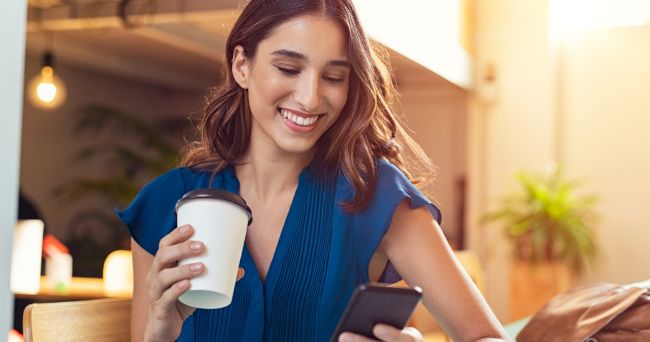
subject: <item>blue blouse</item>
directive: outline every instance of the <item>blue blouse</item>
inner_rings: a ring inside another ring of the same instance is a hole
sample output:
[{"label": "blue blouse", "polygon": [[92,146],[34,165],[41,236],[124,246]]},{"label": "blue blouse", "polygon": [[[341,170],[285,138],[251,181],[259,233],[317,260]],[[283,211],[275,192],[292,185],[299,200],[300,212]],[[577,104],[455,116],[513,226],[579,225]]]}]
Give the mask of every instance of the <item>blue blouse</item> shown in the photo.
[{"label": "blue blouse", "polygon": [[[184,323],[179,341],[328,341],[355,287],[369,281],[368,271],[370,259],[379,245],[390,224],[397,205],[404,199],[409,199],[411,208],[426,207],[437,221],[441,221],[441,213],[392,163],[378,159],[378,177],[374,194],[367,207],[354,215],[343,211],[338,204],[353,197],[354,189],[348,179],[341,175],[329,178],[318,177],[308,168],[303,169],[265,281],[261,279],[248,248],[244,244],[240,265],[247,273],[236,285],[231,305],[222,309],[210,310],[198,309]],[[144,249],[153,255],[157,252],[159,241],[176,227],[175,202],[192,189],[210,187],[239,193],[239,184],[232,167],[227,167],[215,176],[210,185],[211,174],[186,168],[176,168],[160,176],[144,187],[126,210],[117,212],[118,217],[127,225],[134,240]],[[396,282],[401,278],[389,262],[380,280],[386,282]]]}]

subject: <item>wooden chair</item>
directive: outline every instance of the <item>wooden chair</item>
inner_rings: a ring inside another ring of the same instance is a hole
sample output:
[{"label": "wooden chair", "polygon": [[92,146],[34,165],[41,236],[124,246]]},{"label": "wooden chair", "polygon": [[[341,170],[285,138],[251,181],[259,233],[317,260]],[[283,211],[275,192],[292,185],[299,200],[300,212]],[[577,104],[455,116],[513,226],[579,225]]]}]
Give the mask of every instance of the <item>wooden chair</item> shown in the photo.
[{"label": "wooden chair", "polygon": [[131,299],[97,299],[80,301],[30,304],[25,310],[23,316],[24,337],[26,342],[72,341],[115,342],[129,341],[130,333]]}]

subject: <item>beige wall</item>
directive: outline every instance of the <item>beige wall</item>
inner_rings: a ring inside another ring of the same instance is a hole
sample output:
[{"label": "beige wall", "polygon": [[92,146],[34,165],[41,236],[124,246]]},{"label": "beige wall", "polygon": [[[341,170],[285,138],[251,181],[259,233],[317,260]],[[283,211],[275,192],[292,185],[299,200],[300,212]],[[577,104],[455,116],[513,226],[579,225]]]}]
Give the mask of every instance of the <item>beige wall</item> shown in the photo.
[{"label": "beige wall", "polygon": [[[468,124],[469,202],[468,219],[470,247],[478,251],[486,269],[486,298],[501,321],[508,320],[508,247],[495,230],[479,229],[478,221],[482,214],[494,207],[512,185],[514,172],[523,168],[541,170],[552,158],[554,125],[551,69],[547,30],[547,14],[546,1],[540,0],[530,1],[495,0],[491,1],[475,1],[475,65],[476,87],[472,101]],[[493,64],[496,71],[495,85],[487,86],[481,77],[489,64]]]},{"label": "beige wall", "polygon": [[[549,41],[547,0],[530,1],[495,0],[490,2],[476,1],[476,48],[477,84],[472,101],[469,123],[469,155],[471,244],[484,257],[487,276],[487,295],[489,302],[503,321],[508,321],[508,246],[493,233],[479,229],[475,223],[482,213],[493,208],[514,186],[512,174],[519,169],[542,171],[548,161],[557,160],[564,165],[568,178],[585,180],[585,191],[598,194],[602,200],[599,209],[602,219],[598,231],[604,254],[595,271],[587,275],[582,282],[607,281],[624,283],[650,277],[646,266],[650,261],[647,247],[650,243],[645,216],[647,195],[650,191],[650,160],[646,157],[650,150],[650,102],[646,99],[650,85],[650,27],[595,30],[565,37],[561,46]],[[488,63],[494,63],[497,77],[493,87],[479,78]]]},{"label": "beige wall", "polygon": [[562,79],[564,124],[565,160],[569,174],[584,179],[587,191],[598,194],[602,199],[599,208],[602,218],[598,232],[604,254],[594,272],[585,281],[603,281],[626,283],[650,278],[650,226],[647,218],[650,189],[650,57],[650,24],[643,27],[601,29],[581,33],[565,38],[562,59],[565,72]]},{"label": "beige wall", "polygon": [[407,124],[413,132],[413,138],[421,145],[436,167],[436,177],[433,184],[424,189],[428,195],[439,205],[443,215],[443,229],[449,241],[454,242],[458,241],[460,225],[459,215],[461,199],[457,183],[466,176],[466,153],[465,146],[466,138],[467,96],[465,91],[447,82],[432,84],[409,84],[406,78],[405,83],[399,87],[403,112],[406,116]]}]

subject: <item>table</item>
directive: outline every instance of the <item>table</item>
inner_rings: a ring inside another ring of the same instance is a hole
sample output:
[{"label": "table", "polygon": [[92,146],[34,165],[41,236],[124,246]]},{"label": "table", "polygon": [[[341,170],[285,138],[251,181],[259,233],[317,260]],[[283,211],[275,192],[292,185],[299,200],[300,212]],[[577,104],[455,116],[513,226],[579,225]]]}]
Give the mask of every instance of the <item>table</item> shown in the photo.
[{"label": "table", "polygon": [[104,289],[103,278],[81,277],[73,277],[70,285],[65,291],[61,291],[54,288],[49,284],[45,276],[41,276],[40,281],[40,291],[36,294],[26,294],[16,293],[15,296],[18,299],[29,299],[37,301],[63,301],[108,298],[130,298],[132,294],[107,294]]}]

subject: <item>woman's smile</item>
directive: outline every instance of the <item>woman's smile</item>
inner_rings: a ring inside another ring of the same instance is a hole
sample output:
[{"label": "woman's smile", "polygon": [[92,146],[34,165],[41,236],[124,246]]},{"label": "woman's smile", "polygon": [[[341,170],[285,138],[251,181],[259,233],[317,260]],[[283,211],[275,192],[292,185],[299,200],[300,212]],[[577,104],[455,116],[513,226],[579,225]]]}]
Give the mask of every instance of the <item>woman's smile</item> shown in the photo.
[{"label": "woman's smile", "polygon": [[318,126],[319,120],[325,113],[305,113],[300,111],[278,107],[278,112],[282,120],[287,127],[294,132],[299,133],[308,133],[313,131]]}]

